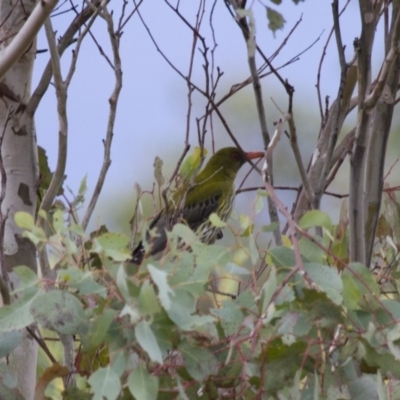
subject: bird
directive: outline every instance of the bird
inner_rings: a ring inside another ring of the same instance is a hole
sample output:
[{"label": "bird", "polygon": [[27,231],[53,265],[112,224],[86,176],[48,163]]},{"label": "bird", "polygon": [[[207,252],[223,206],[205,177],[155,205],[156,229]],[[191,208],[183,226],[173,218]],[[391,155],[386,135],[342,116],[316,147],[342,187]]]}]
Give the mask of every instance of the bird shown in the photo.
[{"label": "bird", "polygon": [[[201,171],[195,177],[191,185],[187,180],[172,196],[167,207],[160,211],[152,221],[146,235],[146,240],[149,244],[146,252],[142,240],[133,251],[131,262],[140,265],[145,256],[155,255],[165,250],[168,241],[166,231],[172,229],[173,225],[179,222],[186,223],[199,237],[204,244],[212,244],[223,236],[220,228],[213,225],[209,218],[212,213],[216,213],[221,220],[225,222],[229,219],[232,211],[235,195],[235,179],[239,170],[247,161],[263,157],[265,152],[244,152],[240,149],[235,147],[227,147],[219,150],[212,156]],[[150,231],[156,234],[151,236]]]}]

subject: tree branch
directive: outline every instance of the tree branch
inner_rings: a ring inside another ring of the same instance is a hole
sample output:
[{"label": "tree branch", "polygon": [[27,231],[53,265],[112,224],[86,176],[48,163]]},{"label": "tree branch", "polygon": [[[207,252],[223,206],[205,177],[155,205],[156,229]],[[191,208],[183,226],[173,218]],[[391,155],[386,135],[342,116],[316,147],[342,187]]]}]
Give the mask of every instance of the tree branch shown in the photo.
[{"label": "tree branch", "polygon": [[68,122],[67,115],[67,93],[66,86],[62,79],[61,72],[60,59],[56,44],[55,37],[50,18],[48,18],[45,23],[45,30],[49,46],[51,57],[54,80],[54,84],[56,92],[59,129],[58,154],[56,167],[49,186],[44,196],[40,205],[40,209],[48,212],[61,186],[64,179],[66,165],[67,153]]},{"label": "tree branch", "polygon": [[[378,81],[385,75],[384,82],[385,89],[381,95],[375,107],[368,147],[368,152],[366,158],[366,177],[365,181],[368,182],[368,190],[365,191],[365,241],[366,265],[370,265],[372,256],[376,231],[380,213],[384,180],[384,171],[387,143],[391,128],[395,103],[395,96],[399,82],[400,72],[400,65],[399,55],[397,50],[399,41],[400,23],[400,7],[399,3],[393,3],[392,24],[389,36],[391,36],[391,47],[388,51],[388,56],[385,58]],[[395,60],[390,63],[390,69],[388,73],[382,71],[389,66],[388,57],[391,53],[396,53]]]},{"label": "tree branch", "polygon": [[119,39],[115,32],[113,18],[105,6],[101,15],[106,22],[112,50],[114,63],[113,68],[115,79],[115,83],[113,91],[109,99],[110,108],[107,127],[106,138],[104,142],[104,157],[102,167],[92,196],[82,221],[82,227],[84,231],[86,229],[98,200],[109,168],[111,164],[111,147],[115,122],[116,118],[116,114],[119,96],[122,88],[122,72],[121,61],[119,51]]},{"label": "tree branch", "polygon": [[370,0],[360,0],[360,17],[362,24],[362,30],[360,39],[355,41],[355,45],[357,52],[358,99],[358,108],[356,132],[352,155],[350,159],[350,167],[349,214],[349,227],[350,253],[349,257],[351,262],[359,262],[365,264],[366,260],[365,243],[365,206],[364,201],[366,157],[368,136],[370,131],[371,115],[371,111],[366,108],[366,100],[371,84],[371,56],[376,24],[376,18],[373,5]]},{"label": "tree branch", "polygon": [[399,12],[395,19],[395,22],[391,30],[391,44],[390,49],[387,54],[384,61],[375,86],[373,90],[367,97],[365,103],[366,108],[370,109],[374,107],[383,93],[388,77],[392,70],[392,66],[395,62],[398,56],[400,51],[399,47],[400,37],[400,14]]},{"label": "tree branch", "polygon": [[29,47],[47,18],[59,0],[40,0],[37,4],[30,16],[11,42],[2,52],[0,60],[0,81],[6,73]]},{"label": "tree branch", "polygon": [[[60,58],[64,52],[74,41],[74,36],[79,30],[93,14],[97,9],[93,10],[91,6],[86,6],[79,15],[76,16],[61,38],[57,47]],[[27,105],[26,112],[32,116],[35,112],[43,96],[46,92],[51,81],[53,73],[52,68],[52,62],[50,59],[44,70],[42,76]],[[91,4],[95,5],[100,4],[101,0],[93,0]]]}]

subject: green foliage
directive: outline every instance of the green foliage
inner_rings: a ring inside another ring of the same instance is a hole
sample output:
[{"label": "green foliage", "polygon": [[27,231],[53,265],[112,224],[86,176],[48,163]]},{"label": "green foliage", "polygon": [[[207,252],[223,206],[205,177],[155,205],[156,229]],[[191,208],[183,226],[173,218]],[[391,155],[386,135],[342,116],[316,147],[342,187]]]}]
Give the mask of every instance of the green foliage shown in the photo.
[{"label": "green foliage", "polygon": [[42,326],[46,328],[62,334],[71,335],[79,333],[81,337],[85,337],[88,327],[88,319],[85,313],[81,302],[73,295],[66,291],[56,289],[38,294],[30,306],[30,313],[34,320]]},{"label": "green foliage", "polygon": [[[39,182],[38,191],[39,201],[42,198],[47,189],[48,189],[53,176],[53,174],[50,169],[48,163],[48,159],[46,151],[42,146],[38,146],[38,153],[39,175]],[[59,190],[58,195],[62,195],[64,192],[61,184],[61,186]]]},{"label": "green foliage", "polygon": [[[193,398],[216,399],[228,393],[236,393],[234,398],[299,399],[369,399],[387,396],[386,380],[390,378],[400,379],[400,330],[399,273],[393,272],[390,298],[382,294],[382,285],[374,272],[359,264],[346,264],[347,252],[336,243],[345,237],[342,220],[335,226],[325,213],[312,211],[303,216],[300,226],[309,232],[298,238],[299,255],[289,238],[284,238],[284,246],[272,248],[265,254],[262,236],[266,227],[256,228],[249,217],[240,216],[237,238],[245,257],[237,257],[237,250],[220,245],[204,245],[186,225],[178,224],[168,233],[169,249],[160,259],[148,258],[136,269],[129,265],[128,238],[102,228],[85,241],[76,223],[70,223],[63,210],[57,209],[45,229],[38,228],[28,215],[19,212],[15,219],[38,247],[47,246],[56,261],[52,263],[56,278],[51,285],[24,265],[14,269],[20,281],[17,300],[0,309],[0,357],[5,357],[19,345],[22,336],[15,331],[33,324],[60,334],[74,335],[78,343],[75,349],[76,366],[79,377],[78,388],[66,390],[63,398],[126,399],[162,399]],[[0,392],[18,399],[14,380],[6,364],[1,364]],[[386,231],[395,232],[395,223],[384,214]],[[390,241],[379,245],[390,254],[391,244],[399,242],[394,234]],[[323,237],[317,237],[310,232],[315,227],[322,227]],[[247,280],[260,274],[260,265],[265,270],[260,281]],[[256,213],[263,208],[258,198],[255,203]],[[390,211],[398,212],[394,204]]]},{"label": "green foliage", "polygon": [[185,180],[189,181],[196,171],[197,172],[201,165],[202,158],[205,158],[207,155],[207,149],[203,148],[202,150],[200,147],[196,146],[191,154],[185,157],[179,169],[179,175],[185,179]]},{"label": "green foliage", "polygon": [[159,383],[159,379],[155,376],[151,376],[148,371],[144,366],[139,365],[136,369],[131,372],[128,378],[128,386],[131,393],[135,399],[140,400],[153,400],[157,399],[158,393]]},{"label": "green foliage", "polygon": [[284,25],[286,21],[281,13],[270,7],[266,7],[266,13],[268,21],[268,27],[274,34],[274,36],[277,30],[283,29]]},{"label": "green foliage", "polygon": [[159,187],[163,186],[165,182],[165,179],[162,172],[163,161],[158,157],[156,157],[154,161],[154,177]]}]

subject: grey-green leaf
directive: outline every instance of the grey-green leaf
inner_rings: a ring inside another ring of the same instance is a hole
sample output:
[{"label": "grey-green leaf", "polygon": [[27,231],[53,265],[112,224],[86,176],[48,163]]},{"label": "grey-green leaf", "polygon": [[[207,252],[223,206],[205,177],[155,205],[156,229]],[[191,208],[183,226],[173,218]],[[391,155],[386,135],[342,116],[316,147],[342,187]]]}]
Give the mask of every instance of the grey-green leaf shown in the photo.
[{"label": "grey-green leaf", "polygon": [[342,298],[343,284],[341,278],[338,273],[336,269],[328,266],[315,263],[305,263],[304,266],[305,269],[312,279],[327,295],[334,303],[338,304],[342,304]]},{"label": "grey-green leaf", "polygon": [[277,29],[283,29],[285,22],[286,22],[282,14],[275,10],[269,7],[266,7],[268,23],[268,28],[273,31],[274,35]]},{"label": "grey-green leaf", "polygon": [[121,391],[121,385],[120,380],[116,373],[112,370],[111,366],[106,368],[100,368],[93,373],[90,377],[88,381],[94,391],[93,400],[104,400],[104,398],[108,400],[115,400],[119,395]]},{"label": "grey-green leaf", "polygon": [[86,333],[88,326],[88,321],[81,302],[74,296],[66,291],[56,290],[52,290],[36,298],[31,305],[31,312],[36,322],[49,329],[51,329],[63,334],[82,334]]},{"label": "grey-green leaf", "polygon": [[36,296],[38,296],[38,288],[31,288],[24,292],[24,296],[20,298],[10,305],[4,306],[0,309],[0,332],[4,332],[21,329],[31,324],[34,320],[34,319],[30,311],[30,307]]},{"label": "grey-green leaf", "polygon": [[9,331],[11,332],[6,332],[1,334],[0,337],[0,359],[6,356],[10,353],[17,347],[18,347],[21,342],[22,338],[22,333],[19,331]]},{"label": "grey-green leaf", "polygon": [[154,361],[158,362],[161,364],[163,363],[163,359],[162,355],[161,350],[158,344],[155,336],[148,322],[144,320],[136,324],[135,331],[135,335],[137,340],[140,345],[147,353],[153,362]]},{"label": "grey-green leaf", "polygon": [[158,269],[149,263],[148,268],[152,279],[157,286],[159,291],[159,298],[162,305],[167,311],[171,305],[171,300],[170,296],[174,295],[174,292],[169,285],[167,279],[168,275],[166,272]]},{"label": "grey-green leaf", "polygon": [[218,363],[215,357],[208,349],[191,346],[187,342],[180,344],[179,349],[184,359],[186,368],[188,372],[193,378],[199,382],[202,382],[210,376],[217,373],[218,369]]},{"label": "grey-green leaf", "polygon": [[135,398],[137,400],[156,400],[157,398],[159,382],[158,378],[155,376],[151,376],[146,369],[140,366],[132,371],[128,379],[128,386],[131,393]]}]

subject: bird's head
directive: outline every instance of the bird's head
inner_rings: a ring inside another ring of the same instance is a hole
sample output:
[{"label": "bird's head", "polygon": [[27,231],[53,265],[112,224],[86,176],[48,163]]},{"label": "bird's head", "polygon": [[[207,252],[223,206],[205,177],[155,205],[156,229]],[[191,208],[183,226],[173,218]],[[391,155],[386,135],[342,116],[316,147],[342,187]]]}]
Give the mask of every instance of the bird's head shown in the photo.
[{"label": "bird's head", "polygon": [[230,176],[234,179],[237,173],[243,164],[252,159],[260,158],[264,156],[264,152],[244,152],[237,148],[233,147],[227,147],[221,149],[214,154],[209,160],[206,165],[203,171],[211,174],[220,173]]}]

